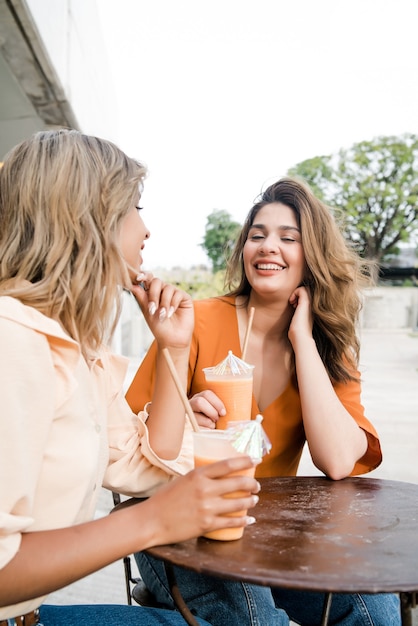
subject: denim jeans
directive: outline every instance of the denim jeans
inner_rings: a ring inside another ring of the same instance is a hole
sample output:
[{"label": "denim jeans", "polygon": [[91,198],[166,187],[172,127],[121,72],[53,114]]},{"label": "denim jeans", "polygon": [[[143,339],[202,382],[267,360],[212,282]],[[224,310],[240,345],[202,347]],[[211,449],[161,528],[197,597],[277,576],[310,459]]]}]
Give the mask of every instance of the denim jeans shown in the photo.
[{"label": "denim jeans", "polygon": [[[289,619],[303,626],[317,626],[321,621],[325,597],[323,593],[304,592],[264,587],[226,580],[200,574],[178,567],[173,567],[179,589],[190,610],[196,615],[208,620],[214,626],[289,626]],[[400,626],[400,604],[398,594],[335,594],[332,599],[329,626]],[[163,563],[142,553],[136,553],[135,557],[142,579],[161,605],[168,608],[173,607]]]},{"label": "denim jeans", "polygon": [[[171,610],[124,605],[81,605],[59,606],[43,604],[40,608],[40,625],[47,626],[185,626],[185,621],[179,612]],[[211,626],[206,620],[198,619],[200,626]]]}]

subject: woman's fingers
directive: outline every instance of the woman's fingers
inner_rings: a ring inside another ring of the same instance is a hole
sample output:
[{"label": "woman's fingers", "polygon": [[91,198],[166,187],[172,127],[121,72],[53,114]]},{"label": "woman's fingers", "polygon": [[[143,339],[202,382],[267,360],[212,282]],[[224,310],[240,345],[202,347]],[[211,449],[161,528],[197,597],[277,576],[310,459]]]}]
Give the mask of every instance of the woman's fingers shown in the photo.
[{"label": "woman's fingers", "polygon": [[217,418],[213,419],[207,417],[203,414],[202,413],[194,412],[195,417],[199,427],[213,430],[217,428],[216,427]]},{"label": "woman's fingers", "polygon": [[175,312],[189,296],[183,291],[172,285],[150,275],[151,279],[142,281],[137,285],[133,285],[131,289],[141,307],[144,314],[151,317],[156,316],[161,321],[172,316]]},{"label": "woman's fingers", "polygon": [[142,505],[138,505],[138,514],[141,507],[149,510],[148,519],[153,519],[151,545],[180,541],[204,534],[211,530],[240,526],[246,526],[255,520],[246,512],[257,504],[260,486],[257,480],[247,475],[231,475],[231,473],[248,470],[252,474],[256,464],[246,454],[198,468],[181,477],[177,478],[160,489]]},{"label": "woman's fingers", "polygon": [[288,336],[293,346],[298,337],[307,336],[311,336],[312,333],[313,321],[310,295],[306,287],[298,287],[291,295],[289,299],[289,303],[294,309],[294,313],[289,327]]},{"label": "woman's fingers", "polygon": [[[252,475],[230,475],[236,472],[247,471],[253,473],[255,464],[249,457],[244,455],[239,457],[234,457],[199,468],[191,474],[191,479],[199,481],[199,472],[204,478],[199,491],[202,513],[205,518],[203,522],[207,526],[204,532],[214,529],[246,525],[251,522],[247,517],[246,511],[253,508],[258,502],[259,498],[260,484]],[[240,517],[235,517],[238,512]],[[229,517],[234,514],[233,518]]]},{"label": "woman's fingers", "polygon": [[213,392],[209,390],[205,390],[196,394],[190,398],[190,403],[200,426],[213,428],[220,416],[224,416],[226,413],[225,406],[218,396]]},{"label": "woman's fingers", "polygon": [[250,488],[252,493],[258,493],[260,489],[260,485],[256,479],[250,476],[229,476],[230,474],[241,471],[248,470],[255,468],[258,462],[243,454],[239,456],[233,457],[212,463],[193,471],[199,471],[205,474],[209,479],[216,479],[219,484],[219,491],[216,491],[216,484],[212,485],[214,492],[218,494],[226,493],[231,486],[231,481],[236,481],[235,487],[240,488]]},{"label": "woman's fingers", "polygon": [[150,272],[141,272],[136,276],[136,280],[133,286],[137,285],[141,287],[144,291],[148,291],[150,284],[153,279],[153,274]]},{"label": "woman's fingers", "polygon": [[131,291],[137,300],[146,321],[160,347],[184,348],[189,346],[193,329],[194,317],[193,303],[190,296],[185,292],[172,285],[165,283],[157,278],[153,278],[150,282],[146,284],[146,289],[138,285],[132,286]]}]

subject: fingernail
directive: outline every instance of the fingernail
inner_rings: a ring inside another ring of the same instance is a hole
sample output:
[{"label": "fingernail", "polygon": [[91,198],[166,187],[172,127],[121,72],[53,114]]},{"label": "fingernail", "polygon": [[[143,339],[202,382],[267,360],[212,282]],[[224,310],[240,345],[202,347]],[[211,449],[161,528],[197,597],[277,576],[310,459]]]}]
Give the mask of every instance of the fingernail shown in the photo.
[{"label": "fingernail", "polygon": [[255,523],[256,522],[256,518],[252,516],[247,516],[247,525],[251,525]]},{"label": "fingernail", "polygon": [[150,302],[148,306],[149,313],[150,315],[154,315],[157,309],[157,307],[155,303],[154,302]]},{"label": "fingernail", "polygon": [[253,495],[252,499],[254,507],[259,501],[259,496],[257,495]]},{"label": "fingernail", "polygon": [[160,310],[159,316],[159,320],[162,322],[166,319],[167,315],[167,312],[164,306]]},{"label": "fingernail", "polygon": [[167,316],[169,320],[171,318],[175,311],[175,308],[172,306],[170,306]]},{"label": "fingernail", "polygon": [[136,277],[136,281],[139,282],[145,279],[146,276],[145,273],[139,273]]}]

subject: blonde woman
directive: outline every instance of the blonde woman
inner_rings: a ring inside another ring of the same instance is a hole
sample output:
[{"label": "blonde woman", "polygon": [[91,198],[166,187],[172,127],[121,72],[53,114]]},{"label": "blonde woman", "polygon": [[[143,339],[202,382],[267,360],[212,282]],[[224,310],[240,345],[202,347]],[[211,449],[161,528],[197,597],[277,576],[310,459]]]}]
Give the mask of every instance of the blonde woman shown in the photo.
[{"label": "blonde woman", "polygon": [[[139,213],[138,206],[146,171],[142,164],[128,157],[112,143],[71,130],[40,132],[12,150],[6,157],[0,175],[0,393],[3,402],[0,420],[0,623],[53,626],[142,624],[146,626],[183,624],[183,618],[174,611],[127,606],[50,606],[44,602],[46,594],[69,584],[134,551],[195,536],[207,530],[235,524],[225,513],[253,507],[257,499],[258,482],[244,477],[223,477],[228,473],[252,465],[250,458],[235,459],[187,473],[191,466],[190,428],[185,427],[184,411],[163,359],[157,357],[157,378],[151,411],[133,414],[123,396],[122,388],[127,362],[106,349],[119,315],[121,289],[132,291],[156,339],[159,356],[162,348],[169,348],[181,379],[186,382],[190,339],[193,326],[193,306],[187,294],[141,272],[142,252],[149,233]],[[101,484],[128,495],[147,496],[159,491],[142,503],[92,522]],[[236,489],[251,494],[241,500],[224,499],[221,495]],[[239,522],[244,526],[253,519],[244,516]]]},{"label": "blonde woman", "polygon": [[[249,212],[239,236],[227,270],[228,295],[195,302],[195,324],[189,363],[188,391],[196,417],[202,426],[213,428],[225,409],[221,399],[207,389],[202,369],[220,362],[230,350],[240,356],[250,308],[256,308],[245,360],[255,365],[252,415],[263,414],[263,423],[273,447],[256,470],[256,476],[289,476],[297,473],[303,447],[306,442],[314,463],[319,470],[334,480],[371,471],[379,465],[382,458],[378,435],[364,414],[358,368],[359,346],[356,329],[361,303],[360,290],[369,280],[369,268],[346,243],[330,210],[316,198],[308,186],[296,179],[283,178],[269,186]],[[197,613],[216,624],[237,625],[270,624],[275,609],[284,609],[293,621],[306,625],[320,623],[324,599],[322,595],[263,588],[239,583],[228,583],[176,569],[176,577],[184,598]],[[330,623],[347,626],[394,626],[399,624],[398,598],[391,595],[353,595],[333,596]],[[155,370],[155,346],[151,346],[128,392],[127,399],[132,407],[142,404],[152,394]],[[165,576],[158,562],[138,553],[137,560],[143,579],[164,606],[170,606]]]}]

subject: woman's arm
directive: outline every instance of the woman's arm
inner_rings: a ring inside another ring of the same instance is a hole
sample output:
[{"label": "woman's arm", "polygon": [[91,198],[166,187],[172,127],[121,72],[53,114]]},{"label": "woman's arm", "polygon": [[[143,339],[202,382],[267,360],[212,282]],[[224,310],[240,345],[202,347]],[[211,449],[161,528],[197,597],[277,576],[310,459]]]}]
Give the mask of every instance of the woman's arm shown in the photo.
[{"label": "woman's arm", "polygon": [[[230,513],[252,508],[258,499],[259,485],[255,479],[244,476],[229,477],[225,475],[253,466],[253,461],[248,457],[236,457],[231,459],[197,469],[163,487],[152,497],[140,504],[123,509],[101,519],[67,528],[24,533],[21,537],[21,544],[14,557],[0,571],[0,606],[10,605],[47,594],[94,572],[124,556],[153,546],[185,540],[215,529],[240,525],[244,526],[255,521],[250,517],[225,517]],[[249,496],[240,498],[225,498],[225,493],[241,490]]]},{"label": "woman's arm", "polygon": [[150,443],[155,452],[162,458],[173,459],[177,457],[180,451],[183,438],[185,419],[185,411],[162,352],[163,347],[168,349],[185,390],[187,385],[188,360],[194,320],[193,304],[190,296],[184,292],[153,277],[146,290],[138,286],[133,286],[132,291],[139,304],[146,321],[155,337],[157,344],[157,353],[154,392],[147,422]]},{"label": "woman's arm", "polygon": [[364,455],[367,449],[367,436],[342,404],[337,395],[329,378],[312,336],[312,323],[310,299],[306,288],[298,288],[291,297],[290,304],[296,308],[289,330],[289,337],[295,354],[297,375],[305,433],[313,462],[324,473],[331,478],[337,480],[348,476],[352,471],[356,461]]}]

